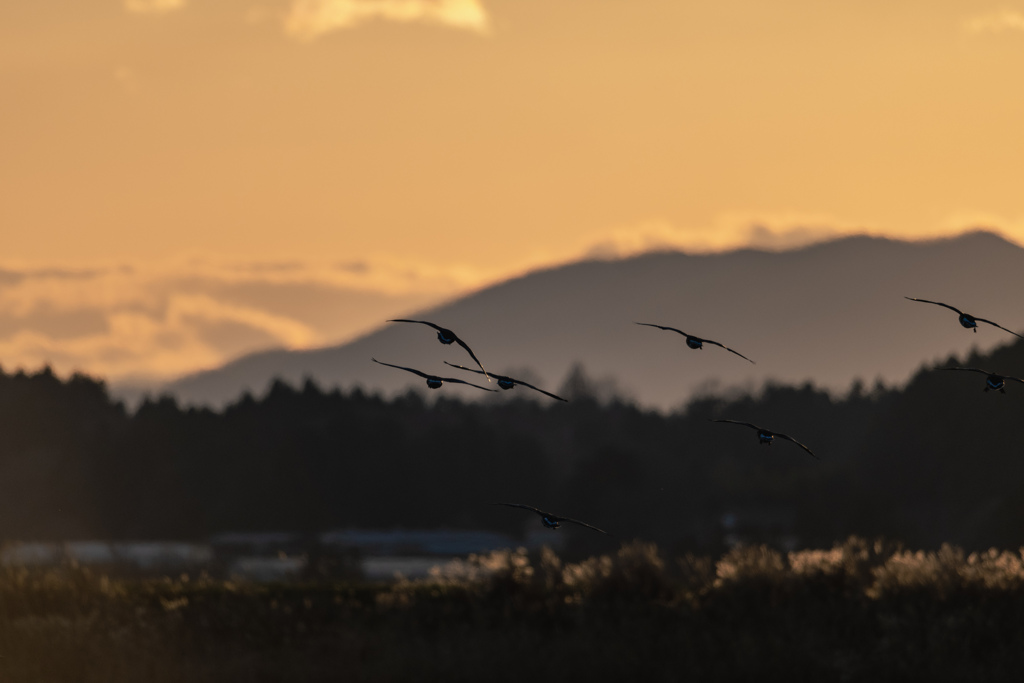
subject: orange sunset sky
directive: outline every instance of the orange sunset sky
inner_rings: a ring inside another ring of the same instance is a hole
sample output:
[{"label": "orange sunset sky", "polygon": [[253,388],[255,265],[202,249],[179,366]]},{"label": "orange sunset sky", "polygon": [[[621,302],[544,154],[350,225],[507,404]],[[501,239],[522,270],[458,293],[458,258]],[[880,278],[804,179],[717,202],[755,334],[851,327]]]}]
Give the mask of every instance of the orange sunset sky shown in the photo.
[{"label": "orange sunset sky", "polygon": [[853,232],[920,238],[984,226],[1024,243],[1024,0],[777,0],[35,0],[4,0],[0,13],[0,367],[34,369],[48,361],[62,374],[77,369],[121,381],[162,379],[217,365],[248,351],[279,346],[302,348],[344,342],[392,317],[538,267],[594,255],[608,257],[667,247],[714,250],[746,245],[779,248]]}]

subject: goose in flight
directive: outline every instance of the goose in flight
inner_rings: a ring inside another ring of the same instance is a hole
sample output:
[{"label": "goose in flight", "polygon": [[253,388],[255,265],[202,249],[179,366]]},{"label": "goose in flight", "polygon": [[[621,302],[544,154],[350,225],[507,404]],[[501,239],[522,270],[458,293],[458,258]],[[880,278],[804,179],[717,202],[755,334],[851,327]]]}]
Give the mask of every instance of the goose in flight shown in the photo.
[{"label": "goose in flight", "polygon": [[[526,382],[506,376],[494,374],[489,375],[496,380],[499,387],[504,390],[511,389],[518,385],[526,386],[527,387],[563,402],[568,402],[568,400],[538,388]],[[472,372],[479,374],[484,374],[480,371],[443,361],[449,366]]]},{"label": "goose in flight", "polygon": [[393,319],[386,322],[399,322],[424,324],[434,328],[437,332],[437,337],[440,343],[447,345],[457,343],[464,348],[478,365],[480,369],[489,382],[492,380],[470,347],[452,331],[446,328],[441,327],[429,321],[401,319]]},{"label": "goose in flight", "polygon": [[487,391],[497,391],[495,390],[470,383],[459,379],[435,376],[436,375],[430,375],[414,369],[382,362],[375,359],[371,358],[374,362],[391,367],[404,370],[420,376],[426,379],[426,383],[429,388],[434,389],[440,388],[444,382],[457,383],[465,384]]},{"label": "goose in flight", "polygon": [[998,391],[1005,394],[1005,382],[1008,380],[1024,383],[1024,379],[1001,375],[981,369],[973,368],[951,367],[949,368],[940,368],[943,370],[949,370],[970,371],[980,373],[987,375],[986,382],[985,392],[992,390]]},{"label": "goose in flight", "polygon": [[777,432],[773,432],[750,423],[724,419],[714,419],[713,422],[729,423],[741,425],[749,427],[757,431],[757,435],[759,439],[759,444],[764,444],[771,445],[774,438],[776,437],[790,441],[796,444],[806,451],[814,458],[819,459],[807,446],[787,435]]},{"label": "goose in flight", "polygon": [[566,517],[558,516],[538,509],[534,507],[522,504],[510,503],[493,503],[493,505],[501,505],[525,509],[536,513],[541,516],[542,525],[550,529],[558,529],[561,522],[571,522],[594,530],[607,535],[612,535],[607,532],[594,526],[581,521]]},{"label": "goose in flight", "polygon": [[908,300],[938,305],[952,310],[958,314],[959,323],[965,328],[972,329],[976,334],[977,330],[977,323],[982,322],[987,323],[1012,334],[1024,340],[1024,336],[1010,330],[990,320],[979,318],[963,312],[952,306],[944,303],[909,297],[904,297]]},{"label": "goose in flight", "polygon": [[754,364],[752,360],[732,349],[718,342],[712,340],[700,338],[686,333],[676,328],[646,323],[640,323],[638,322],[634,324],[655,327],[662,330],[667,330],[674,331],[684,336],[687,346],[692,349],[702,349],[704,343],[716,345]]}]

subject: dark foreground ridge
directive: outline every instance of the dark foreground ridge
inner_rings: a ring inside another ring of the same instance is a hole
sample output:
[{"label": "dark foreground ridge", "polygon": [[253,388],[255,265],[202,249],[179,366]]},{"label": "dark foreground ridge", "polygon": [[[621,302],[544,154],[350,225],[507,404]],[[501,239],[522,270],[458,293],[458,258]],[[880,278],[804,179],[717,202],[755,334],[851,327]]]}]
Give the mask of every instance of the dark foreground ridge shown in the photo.
[{"label": "dark foreground ridge", "polygon": [[512,550],[470,557],[446,574],[418,581],[377,584],[354,582],[251,584],[209,579],[110,580],[70,566],[44,572],[10,569],[0,572],[0,667],[5,683],[37,683],[42,681],[188,683],[364,681],[677,681],[681,680],[1018,681],[1024,658],[1024,565],[1021,551],[969,554],[948,545],[935,552],[911,552],[891,543],[853,538],[830,549],[780,553],[763,546],[735,549],[716,559],[692,555],[668,559],[652,544],[628,543],[614,553],[569,564],[547,549],[534,556]]}]

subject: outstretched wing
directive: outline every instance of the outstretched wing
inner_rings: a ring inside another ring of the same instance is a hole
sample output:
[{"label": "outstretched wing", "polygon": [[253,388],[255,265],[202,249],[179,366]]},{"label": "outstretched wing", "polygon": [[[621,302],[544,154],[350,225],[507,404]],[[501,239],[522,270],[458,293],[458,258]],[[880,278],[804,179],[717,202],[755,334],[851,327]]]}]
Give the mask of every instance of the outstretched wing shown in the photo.
[{"label": "outstretched wing", "polygon": [[761,430],[761,428],[751,423],[732,420],[726,419],[712,419],[711,422],[729,423],[741,425],[746,426],[752,428],[756,430]]},{"label": "outstretched wing", "polygon": [[944,303],[909,297],[903,297],[909,300],[919,302],[928,303],[945,307],[956,312],[960,315],[963,315],[963,312],[958,309],[954,307]]},{"label": "outstretched wing", "polygon": [[947,370],[970,371],[980,373],[988,375],[994,374],[984,370],[975,368],[953,367],[947,367],[945,368],[938,368],[941,370]]},{"label": "outstretched wing", "polygon": [[486,378],[491,381],[490,377],[474,353],[470,348],[458,335],[453,332],[428,321],[405,319],[391,319],[386,322],[401,322],[425,324],[440,332],[449,332],[453,334],[456,342],[466,350],[478,365]]},{"label": "outstretched wing", "polygon": [[553,398],[564,402],[568,402],[568,400],[558,396],[534,386],[526,382],[519,380],[511,380],[518,384],[532,389]]},{"label": "outstretched wing", "polygon": [[434,376],[432,376],[411,368],[400,366],[394,365],[389,363],[385,363],[377,360],[375,358],[371,358],[374,362],[395,368],[404,370],[415,374],[427,379],[429,379]]},{"label": "outstretched wing", "polygon": [[1024,379],[1017,378],[1015,377],[1004,376],[1003,379],[1005,380],[1009,380],[1016,381],[1022,383],[1024,383]]},{"label": "outstretched wing", "polygon": [[745,359],[752,363],[756,363],[745,356],[734,350],[718,342],[712,340],[706,339],[702,339],[703,342],[716,345],[740,357]]},{"label": "outstretched wing", "polygon": [[520,508],[532,511],[542,516],[549,514],[534,507],[522,504],[508,503],[500,502],[502,503],[492,503],[492,505],[499,505]]},{"label": "outstretched wing", "polygon": [[[499,380],[503,380],[527,387],[561,401],[568,402],[566,399],[560,397],[538,388],[524,381],[506,376],[494,374],[490,374],[489,376]],[[485,374],[481,371],[472,369],[459,365],[444,361],[449,366],[479,374]]]},{"label": "outstretched wing", "polygon": [[483,374],[494,379],[511,381],[517,383],[522,383],[510,377],[490,373],[486,373],[481,370],[477,370],[473,369],[446,361],[444,361],[445,364],[460,369],[478,374]]},{"label": "outstretched wing", "polygon": [[456,334],[455,340],[458,344],[464,348],[478,365],[481,369],[482,373],[488,380],[490,383],[491,378],[474,353],[466,343],[460,338]]},{"label": "outstretched wing", "polygon": [[784,439],[788,440],[796,444],[806,451],[813,457],[817,459],[821,459],[811,451],[807,446],[793,438],[787,435],[776,432],[773,432],[774,436]]},{"label": "outstretched wing", "polygon": [[[495,375],[493,374],[489,377],[493,377],[497,380],[503,380],[527,387],[535,391],[539,391],[544,394],[560,400],[564,400],[567,404],[568,399],[557,396],[549,391],[539,388],[527,382],[503,375]],[[480,375],[484,374],[478,370],[474,370],[463,366],[458,366],[451,362],[445,360],[444,365]]]},{"label": "outstretched wing", "polygon": [[682,335],[687,337],[691,336],[680,330],[676,328],[666,326],[662,326],[654,324],[644,323],[635,322],[635,324],[645,326],[649,326],[657,328],[663,330],[667,330],[674,331]]},{"label": "outstretched wing", "polygon": [[564,517],[557,517],[558,522],[569,522],[586,527],[604,534],[611,536],[608,532],[584,522],[575,519]]},{"label": "outstretched wing", "polygon": [[984,319],[978,318],[974,318],[978,322],[983,322],[987,323],[1012,334],[1024,340],[1024,336],[1021,335],[992,321]]},{"label": "outstretched wing", "polygon": [[424,324],[429,326],[441,332],[443,328],[431,322],[427,321],[420,320],[400,319],[391,319],[386,322],[398,322],[415,323]]},{"label": "outstretched wing", "polygon": [[493,392],[497,390],[484,387],[462,380],[454,378],[441,377],[437,377],[437,379],[443,381],[441,382],[458,383],[465,384],[471,386],[487,391]]}]

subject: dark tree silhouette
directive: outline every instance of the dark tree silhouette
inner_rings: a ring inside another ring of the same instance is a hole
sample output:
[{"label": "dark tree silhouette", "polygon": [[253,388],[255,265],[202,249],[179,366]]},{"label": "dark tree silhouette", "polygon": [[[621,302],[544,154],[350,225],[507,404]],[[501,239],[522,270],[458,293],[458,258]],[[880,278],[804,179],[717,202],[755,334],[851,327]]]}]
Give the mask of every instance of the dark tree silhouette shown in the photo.
[{"label": "dark tree silhouette", "polygon": [[[919,371],[902,390],[856,384],[841,398],[811,386],[767,385],[756,393],[701,397],[671,415],[648,411],[619,399],[577,365],[559,388],[571,402],[538,402],[520,394],[474,403],[412,391],[390,400],[358,390],[325,392],[311,379],[298,388],[276,381],[260,399],[247,394],[221,412],[184,407],[167,397],[146,400],[132,415],[110,398],[103,383],[78,374],[62,381],[48,367],[34,374],[0,372],[0,540],[98,538],[204,538],[221,531],[282,530],[311,533],[336,528],[485,528],[515,534],[531,531],[519,517],[497,514],[487,503],[498,500],[524,500],[599,522],[618,537],[651,539],[673,549],[717,550],[724,536],[723,520],[750,542],[786,540],[820,548],[851,534],[884,534],[919,547],[936,547],[945,540],[969,548],[1018,547],[1024,538],[1024,460],[1019,422],[1024,395],[979,392],[970,373],[934,372],[935,368],[964,364],[1018,376],[1024,372],[1024,341],[986,354],[947,360]],[[789,456],[778,449],[753,449],[745,439],[728,439],[707,420],[735,416],[802,435],[822,460]],[[600,539],[565,533],[569,551],[601,552]]]}]

